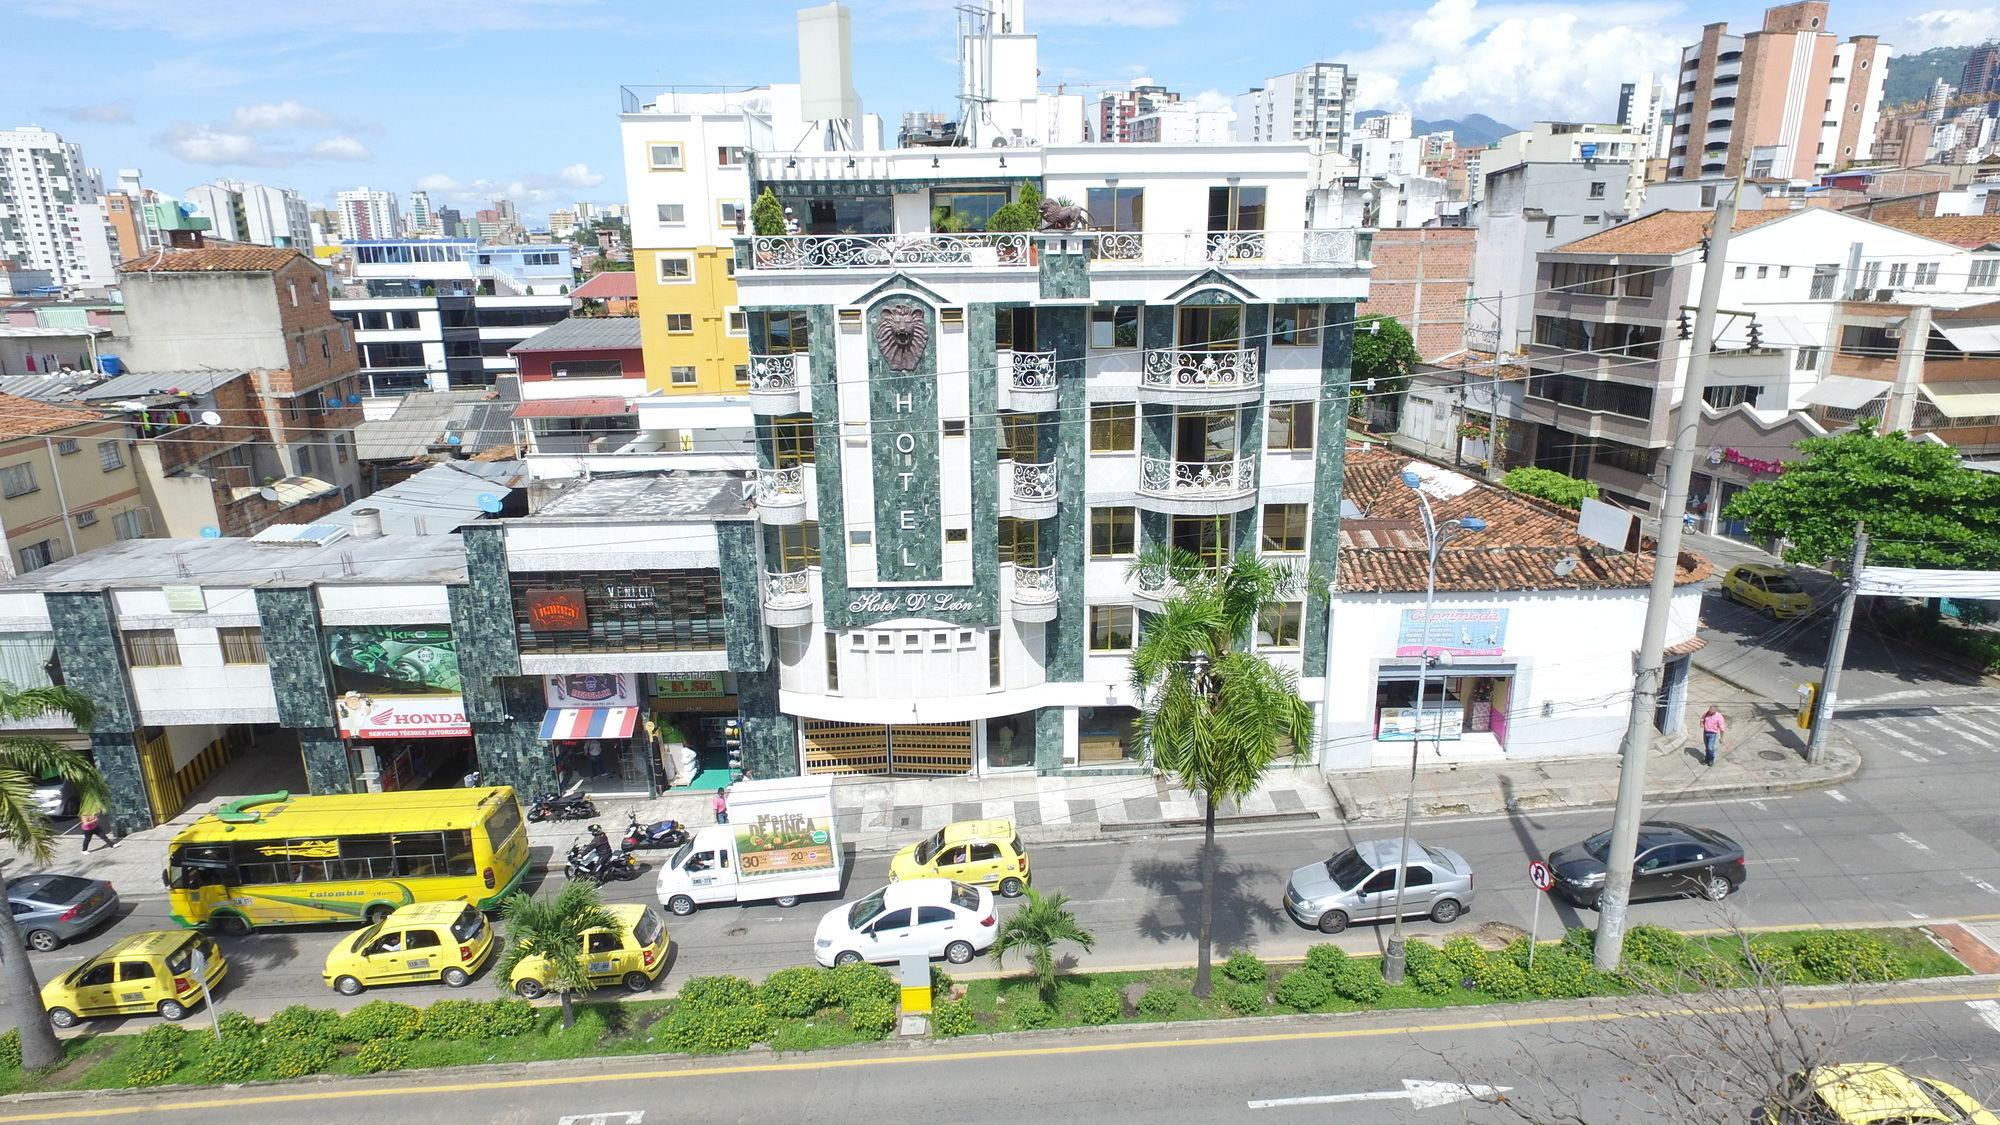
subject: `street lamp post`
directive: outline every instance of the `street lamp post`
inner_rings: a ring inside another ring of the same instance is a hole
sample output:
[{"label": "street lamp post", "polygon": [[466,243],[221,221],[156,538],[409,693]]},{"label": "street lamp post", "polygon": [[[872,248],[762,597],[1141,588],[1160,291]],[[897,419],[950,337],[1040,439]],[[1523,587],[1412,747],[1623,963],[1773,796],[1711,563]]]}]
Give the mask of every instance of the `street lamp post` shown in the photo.
[{"label": "street lamp post", "polygon": [[[1428,671],[1434,658],[1430,650],[1430,623],[1434,605],[1437,565],[1442,546],[1460,534],[1485,531],[1487,524],[1477,517],[1466,516],[1437,523],[1417,472],[1405,470],[1401,481],[1417,495],[1425,531],[1427,550],[1426,594],[1420,635],[1421,639],[1409,779],[1402,833],[1397,858],[1392,932],[1383,960],[1383,975],[1389,985],[1401,984],[1406,969],[1406,941],[1403,930],[1403,908],[1423,720]],[[1443,715],[1440,711],[1433,751],[1442,740]]]}]

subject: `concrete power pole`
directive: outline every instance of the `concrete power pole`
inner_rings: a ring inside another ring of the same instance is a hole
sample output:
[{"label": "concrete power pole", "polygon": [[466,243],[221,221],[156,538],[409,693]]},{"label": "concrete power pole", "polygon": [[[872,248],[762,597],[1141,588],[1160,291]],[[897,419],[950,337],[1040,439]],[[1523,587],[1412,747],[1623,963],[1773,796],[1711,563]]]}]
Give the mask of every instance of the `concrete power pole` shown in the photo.
[{"label": "concrete power pole", "polygon": [[1857,521],[1855,540],[1846,587],[1828,651],[1822,686],[1818,698],[1807,748],[1807,762],[1817,764],[1823,752],[1831,722],[1837,709],[1837,687],[1844,661],[1859,584],[1859,574],[1865,562],[1868,543],[1864,521]]},{"label": "concrete power pole", "polygon": [[1714,347],[1714,327],[1722,282],[1727,268],[1727,250],[1744,181],[1740,172],[1733,193],[1717,203],[1691,339],[1688,369],[1674,421],[1674,440],[1658,522],[1652,577],[1641,645],[1636,661],[1631,709],[1621,747],[1621,769],[1594,950],[1594,963],[1600,971],[1615,971],[1621,960],[1653,722],[1664,671],[1665,638],[1678,567],[1683,520],[1706,383]]}]

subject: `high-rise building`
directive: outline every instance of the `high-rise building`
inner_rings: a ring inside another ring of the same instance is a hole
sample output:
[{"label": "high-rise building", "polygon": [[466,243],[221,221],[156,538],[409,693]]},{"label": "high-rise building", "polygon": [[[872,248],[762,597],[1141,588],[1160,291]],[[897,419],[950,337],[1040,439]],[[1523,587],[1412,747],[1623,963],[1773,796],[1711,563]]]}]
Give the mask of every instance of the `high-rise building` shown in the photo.
[{"label": "high-rise building", "polygon": [[1132,141],[1132,120],[1137,117],[1157,112],[1162,106],[1181,103],[1181,95],[1161,85],[1153,84],[1149,78],[1140,77],[1127,90],[1106,92],[1098,99],[1095,141],[1107,143],[1124,143]]},{"label": "high-rise building", "polygon": [[1961,95],[1977,95],[2000,92],[2000,41],[1986,43],[1975,48],[1967,58],[1962,70],[1959,91]]},{"label": "high-rise building", "polygon": [[236,180],[220,179],[189,188],[183,193],[185,201],[193,206],[196,214],[210,219],[213,238],[269,246],[308,249],[313,244],[308,206],[302,195],[295,190]]},{"label": "high-rise building", "polygon": [[1667,119],[1666,84],[1651,73],[1646,73],[1637,82],[1622,83],[1615,121],[1630,131],[1642,133],[1651,139],[1646,157],[1664,159],[1667,155],[1668,123]]},{"label": "high-rise building", "polygon": [[581,224],[575,211],[568,209],[557,209],[550,212],[548,218],[548,229],[553,238],[566,239],[578,229]]},{"label": "high-rise building", "polygon": [[85,166],[79,146],[40,126],[25,126],[0,132],[0,257],[28,269],[48,271],[56,284],[77,288],[102,288],[114,285],[118,241],[97,170]]},{"label": "high-rise building", "polygon": [[413,233],[432,233],[435,216],[428,192],[423,190],[412,191],[409,199],[410,205],[410,222]]},{"label": "high-rise building", "polygon": [[343,242],[400,237],[400,216],[396,196],[391,192],[375,190],[363,186],[356,189],[340,191],[336,197],[340,238]]},{"label": "high-rise building", "polygon": [[446,238],[468,237],[469,233],[466,228],[460,211],[455,208],[441,207],[433,212],[438,233]]},{"label": "high-rise building", "polygon": [[1767,9],[1761,31],[1732,35],[1725,22],[1705,25],[1701,41],[1683,49],[1668,155],[1668,178],[1691,179],[1742,172],[1754,179],[1809,179],[1871,158],[1891,47],[1869,34],[1840,42],[1827,28],[1830,5],[1824,0],[1804,0]]},{"label": "high-rise building", "polygon": [[1301,69],[1273,77],[1236,98],[1235,138],[1240,141],[1322,141],[1344,151],[1352,128],[1358,77],[1343,63],[1315,62]]}]

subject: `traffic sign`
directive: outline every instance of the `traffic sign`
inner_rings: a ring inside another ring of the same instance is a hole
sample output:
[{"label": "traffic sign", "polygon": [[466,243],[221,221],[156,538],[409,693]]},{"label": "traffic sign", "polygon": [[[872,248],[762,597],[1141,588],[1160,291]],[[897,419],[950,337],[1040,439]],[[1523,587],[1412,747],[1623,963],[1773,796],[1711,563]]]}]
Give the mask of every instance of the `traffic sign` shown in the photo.
[{"label": "traffic sign", "polygon": [[1532,882],[1537,889],[1544,891],[1549,890],[1553,884],[1552,872],[1544,862],[1537,860],[1530,863],[1530,874]]}]

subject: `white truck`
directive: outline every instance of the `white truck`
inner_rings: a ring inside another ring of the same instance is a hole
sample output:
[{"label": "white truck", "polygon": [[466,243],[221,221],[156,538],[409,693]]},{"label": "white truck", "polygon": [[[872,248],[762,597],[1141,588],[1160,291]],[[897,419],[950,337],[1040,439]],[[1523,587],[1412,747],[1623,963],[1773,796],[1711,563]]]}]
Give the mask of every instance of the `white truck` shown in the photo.
[{"label": "white truck", "polygon": [[837,833],[829,778],[769,778],[735,783],[726,790],[729,823],[698,828],[662,867],[658,883],[659,902],[675,915],[687,916],[703,904],[772,901],[789,908],[805,895],[837,893],[842,889],[845,863]]}]

